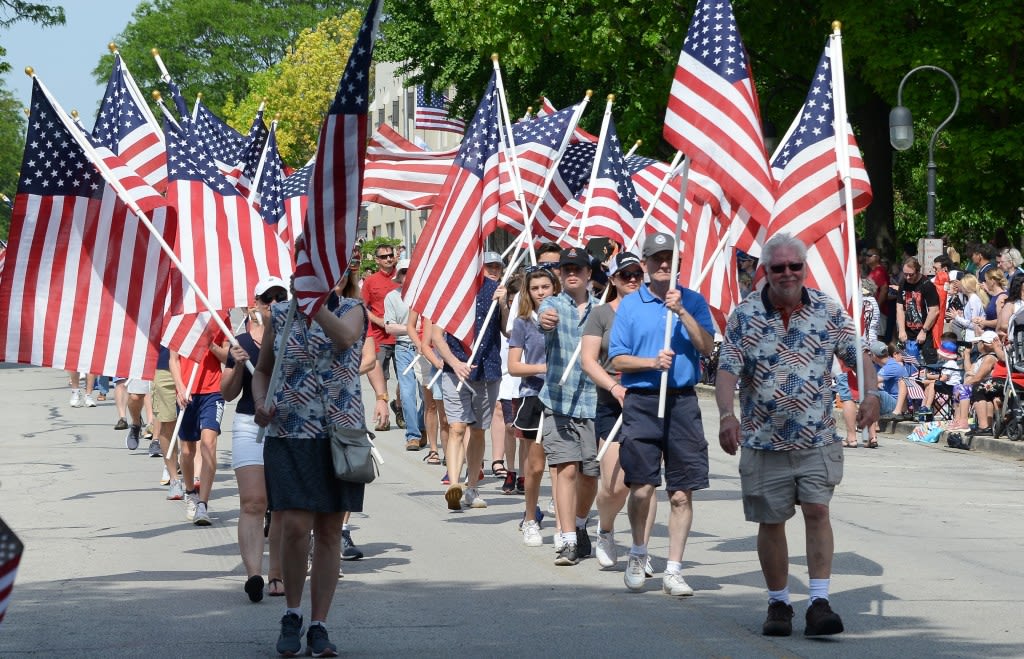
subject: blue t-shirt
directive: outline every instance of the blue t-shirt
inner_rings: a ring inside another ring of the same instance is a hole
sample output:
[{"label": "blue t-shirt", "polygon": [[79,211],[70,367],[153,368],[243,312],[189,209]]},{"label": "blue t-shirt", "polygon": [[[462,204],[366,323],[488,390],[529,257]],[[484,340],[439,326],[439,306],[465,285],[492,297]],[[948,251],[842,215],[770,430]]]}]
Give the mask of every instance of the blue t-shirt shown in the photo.
[{"label": "blue t-shirt", "polygon": [[908,376],[905,366],[891,356],[878,372],[878,376],[883,379],[881,388],[894,397],[898,397],[899,388],[898,385],[900,380]]},{"label": "blue t-shirt", "polygon": [[[664,345],[665,314],[669,313],[663,301],[652,294],[647,286],[641,286],[637,292],[622,299],[612,327],[608,350],[608,359],[621,355],[631,355],[639,357],[656,357]],[[676,318],[673,323],[669,346],[675,353],[668,379],[668,387],[675,388],[694,386],[699,380],[699,353],[693,345],[684,324]],[[676,286],[681,294],[681,306],[710,334],[715,333],[708,304],[699,293],[681,286]],[[621,374],[621,383],[628,389],[660,389],[661,371],[651,370]]]},{"label": "blue t-shirt", "polygon": [[[516,317],[508,341],[510,348],[519,348],[523,349],[522,358],[523,363],[532,365],[544,363],[546,358],[545,347],[545,337],[534,320],[521,317]],[[537,396],[544,384],[544,378],[541,374],[521,378],[519,394],[520,397]]]},{"label": "blue t-shirt", "polygon": [[[501,338],[501,320],[500,311],[496,308],[483,331],[483,335],[473,362],[477,368],[472,368],[468,380],[473,381],[493,381],[502,379]],[[498,282],[485,277],[475,300],[475,316],[474,329],[477,334],[481,333],[481,328],[492,303],[494,294],[498,287]],[[469,356],[461,341],[450,334],[446,334],[445,339],[449,348],[457,359],[467,362]],[[444,372],[454,372],[446,362],[443,368]]]}]

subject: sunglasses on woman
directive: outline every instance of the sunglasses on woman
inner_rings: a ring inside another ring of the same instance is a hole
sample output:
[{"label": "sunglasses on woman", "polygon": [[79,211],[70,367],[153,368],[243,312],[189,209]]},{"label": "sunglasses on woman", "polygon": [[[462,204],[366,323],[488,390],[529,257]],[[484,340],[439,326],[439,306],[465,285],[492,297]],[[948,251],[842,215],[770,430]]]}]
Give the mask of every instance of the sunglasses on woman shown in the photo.
[{"label": "sunglasses on woman", "polygon": [[284,291],[279,289],[278,291],[269,291],[258,296],[263,303],[268,305],[275,302],[282,302],[287,300],[287,293]]},{"label": "sunglasses on woman", "polygon": [[793,272],[798,272],[803,270],[805,264],[802,262],[793,262],[791,263],[786,263],[770,265],[768,268],[772,273],[780,274],[786,271],[787,269]]}]

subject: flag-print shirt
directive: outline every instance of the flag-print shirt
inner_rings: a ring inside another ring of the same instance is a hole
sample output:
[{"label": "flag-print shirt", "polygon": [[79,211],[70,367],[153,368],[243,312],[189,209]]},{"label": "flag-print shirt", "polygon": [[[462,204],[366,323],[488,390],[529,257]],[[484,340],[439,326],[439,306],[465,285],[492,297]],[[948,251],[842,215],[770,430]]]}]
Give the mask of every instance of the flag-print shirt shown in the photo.
[{"label": "flag-print shirt", "polygon": [[[271,308],[273,327],[275,332],[274,347],[275,358],[282,360],[282,382],[274,397],[276,415],[268,427],[268,435],[275,437],[302,438],[328,437],[330,424],[351,428],[365,428],[365,413],[361,396],[359,370],[364,339],[360,338],[346,350],[338,351],[319,325],[312,321],[307,328],[304,317],[298,314],[292,325],[291,333],[282,352],[283,331],[289,303],[274,303]],[[340,318],[350,310],[360,305],[358,300],[343,297],[333,313]]]},{"label": "flag-print shirt", "polygon": [[781,314],[770,301],[766,286],[760,293],[747,296],[729,317],[720,351],[719,367],[739,378],[742,448],[769,450],[788,450],[819,447],[838,441],[832,414],[833,404],[830,375],[834,355],[852,368],[856,368],[855,328],[852,320],[834,300],[817,290],[804,288],[802,303],[794,310],[785,325]]},{"label": "flag-print shirt", "polygon": [[571,372],[564,385],[559,382],[577,346],[582,340],[584,326],[592,309],[598,300],[591,295],[581,314],[575,301],[567,294],[563,292],[543,300],[538,310],[539,315],[549,308],[558,312],[558,324],[550,331],[544,331],[547,369],[544,385],[539,395],[541,402],[554,413],[574,418],[593,419],[596,415],[597,398],[596,384],[583,372],[579,358],[574,362]]}]

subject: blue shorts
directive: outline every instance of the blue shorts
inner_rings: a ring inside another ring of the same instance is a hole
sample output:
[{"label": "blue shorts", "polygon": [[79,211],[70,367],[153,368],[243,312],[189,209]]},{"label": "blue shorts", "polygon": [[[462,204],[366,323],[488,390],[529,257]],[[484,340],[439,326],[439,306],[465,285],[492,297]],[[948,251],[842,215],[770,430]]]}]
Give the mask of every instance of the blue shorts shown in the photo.
[{"label": "blue shorts", "polygon": [[[600,395],[596,409],[595,426],[595,432],[599,443],[608,437],[614,425],[622,413],[622,409],[617,400],[613,396],[609,401]],[[612,440],[617,443],[621,443],[622,439],[622,434],[621,429]]]},{"label": "blue shorts", "polygon": [[223,414],[225,402],[219,391],[214,393],[200,394],[193,395],[189,403],[185,408],[182,414],[182,422],[178,437],[183,441],[199,441],[203,430],[214,430],[218,436],[221,432],[221,421]]},{"label": "blue shorts", "polygon": [[666,400],[665,418],[658,419],[659,391],[656,389],[648,393],[639,393],[632,390],[627,393],[623,410],[622,442],[620,450],[620,461],[626,485],[661,485],[662,460],[664,465],[666,487],[669,492],[698,490],[709,487],[708,445],[703,432],[700,409],[696,395],[692,389],[684,393],[669,393]]},{"label": "blue shorts", "polygon": [[895,410],[897,399],[884,390],[879,389],[878,391],[880,402],[880,416],[885,416],[890,414]]}]

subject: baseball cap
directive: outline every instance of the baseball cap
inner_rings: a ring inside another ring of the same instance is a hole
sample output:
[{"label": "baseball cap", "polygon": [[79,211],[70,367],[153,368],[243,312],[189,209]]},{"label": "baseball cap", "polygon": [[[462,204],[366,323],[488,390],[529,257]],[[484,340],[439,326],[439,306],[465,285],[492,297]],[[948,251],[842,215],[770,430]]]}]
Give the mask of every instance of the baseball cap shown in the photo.
[{"label": "baseball cap", "polygon": [[988,344],[992,344],[998,337],[997,333],[991,330],[987,330],[980,334],[981,335],[976,335],[973,340],[975,342],[980,342]]},{"label": "baseball cap", "polygon": [[492,251],[486,251],[483,255],[483,265],[494,264],[500,264],[505,265],[500,254],[496,252]]},{"label": "baseball cap", "polygon": [[396,271],[404,270],[408,270],[410,266],[410,259],[402,259],[397,262],[396,267]]},{"label": "baseball cap", "polygon": [[272,288],[279,287],[288,290],[289,286],[285,281],[278,277],[274,276],[269,276],[259,281],[254,290],[254,297],[258,297],[262,295]]},{"label": "baseball cap", "polygon": [[948,273],[948,277],[950,281],[957,281],[961,280],[964,276],[965,272],[958,270],[950,270]]},{"label": "baseball cap", "polygon": [[882,358],[889,356],[888,348],[885,343],[878,341],[873,341],[868,347],[869,350],[875,357]]},{"label": "baseball cap", "polygon": [[674,238],[671,235],[663,233],[657,233],[651,235],[646,238],[642,249],[642,254],[644,258],[650,257],[654,254],[665,251],[669,251],[673,249]]},{"label": "baseball cap", "polygon": [[938,356],[949,361],[957,358],[957,347],[955,343],[950,341],[944,341],[937,350]]},{"label": "baseball cap", "polygon": [[640,259],[635,255],[629,252],[619,252],[612,260],[609,266],[608,274],[611,276],[615,274],[618,270],[633,266],[641,267]]},{"label": "baseball cap", "polygon": [[589,254],[584,249],[580,248],[570,247],[561,251],[560,255],[559,266],[574,265],[581,267],[590,267],[591,263]]}]

